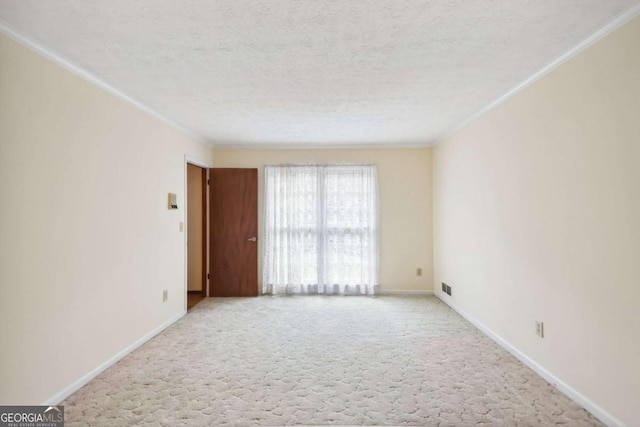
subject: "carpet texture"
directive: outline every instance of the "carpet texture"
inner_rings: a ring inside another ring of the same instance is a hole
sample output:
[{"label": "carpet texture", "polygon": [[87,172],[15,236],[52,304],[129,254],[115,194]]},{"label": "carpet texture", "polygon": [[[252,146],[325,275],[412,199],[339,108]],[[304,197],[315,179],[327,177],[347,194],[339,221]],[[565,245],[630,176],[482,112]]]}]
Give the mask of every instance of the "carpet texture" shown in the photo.
[{"label": "carpet texture", "polygon": [[115,426],[134,425],[181,425],[198,426],[229,425],[326,425],[535,426],[546,425],[587,426],[601,425],[595,418],[559,392],[434,297],[389,297],[284,296],[278,297],[206,299],[179,321],[95,379],[64,402],[67,425]]}]

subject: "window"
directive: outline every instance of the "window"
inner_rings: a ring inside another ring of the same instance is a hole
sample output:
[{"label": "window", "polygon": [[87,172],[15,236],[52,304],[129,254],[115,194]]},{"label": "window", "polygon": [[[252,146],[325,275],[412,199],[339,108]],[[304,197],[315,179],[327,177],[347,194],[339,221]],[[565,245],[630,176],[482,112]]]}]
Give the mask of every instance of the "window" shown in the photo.
[{"label": "window", "polygon": [[264,242],[263,293],[311,293],[374,294],[378,284],[377,227],[377,175],[375,166],[347,165],[315,166],[302,165],[298,166],[265,166],[265,237]]}]

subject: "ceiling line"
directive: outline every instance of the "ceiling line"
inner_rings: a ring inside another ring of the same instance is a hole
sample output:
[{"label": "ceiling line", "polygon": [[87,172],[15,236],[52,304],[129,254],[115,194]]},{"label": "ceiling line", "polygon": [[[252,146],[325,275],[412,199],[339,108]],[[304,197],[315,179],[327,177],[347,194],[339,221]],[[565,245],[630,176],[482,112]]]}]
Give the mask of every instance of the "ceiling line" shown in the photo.
[{"label": "ceiling line", "polygon": [[427,141],[418,143],[378,143],[374,144],[368,143],[330,143],[326,144],[322,143],[298,144],[266,143],[212,143],[213,149],[228,150],[234,149],[243,150],[249,150],[253,149],[260,150],[268,149],[277,150],[295,150],[308,149],[312,150],[323,149],[373,149],[404,148],[408,149],[413,148],[423,148],[431,146],[430,142]]},{"label": "ceiling line", "polygon": [[180,133],[205,145],[212,147],[211,142],[179,123],[171,119],[147,105],[137,100],[117,89],[83,68],[74,64],[46,47],[23,35],[11,28],[4,21],[0,20],[0,32],[19,44],[32,50],[59,66],[114,96],[129,103],[148,115],[161,121]]},{"label": "ceiling line", "polygon": [[538,80],[590,46],[602,39],[609,34],[622,26],[640,14],[640,3],[637,4],[611,21],[577,44],[572,48],[517,85],[468,117],[450,128],[434,139],[430,145],[434,146],[443,142],[479,118],[492,110],[533,83]]},{"label": "ceiling line", "polygon": [[465,119],[459,122],[434,139],[423,143],[409,144],[329,144],[294,144],[290,145],[254,144],[249,143],[235,144],[226,142],[216,143],[197,134],[190,129],[160,113],[149,106],[127,95],[81,67],[76,65],[49,49],[12,29],[4,21],[0,20],[0,33],[4,34],[16,42],[38,53],[56,64],[113,95],[131,104],[151,116],[163,122],[183,134],[212,148],[227,149],[281,149],[360,148],[414,148],[437,145],[473,122],[564,63],[571,58],[603,38],[640,14],[640,2],[583,40],[538,71],[502,95],[498,97]]}]

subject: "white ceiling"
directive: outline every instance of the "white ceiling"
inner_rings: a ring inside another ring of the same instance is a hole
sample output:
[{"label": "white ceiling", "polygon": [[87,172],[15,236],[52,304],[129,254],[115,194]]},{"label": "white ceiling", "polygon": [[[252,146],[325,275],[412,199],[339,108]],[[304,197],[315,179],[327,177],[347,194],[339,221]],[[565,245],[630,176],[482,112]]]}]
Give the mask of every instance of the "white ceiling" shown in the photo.
[{"label": "white ceiling", "polygon": [[427,145],[502,95],[620,15],[637,5],[637,0],[365,0],[100,0],[0,0],[0,24],[96,76],[102,81],[217,146]]}]

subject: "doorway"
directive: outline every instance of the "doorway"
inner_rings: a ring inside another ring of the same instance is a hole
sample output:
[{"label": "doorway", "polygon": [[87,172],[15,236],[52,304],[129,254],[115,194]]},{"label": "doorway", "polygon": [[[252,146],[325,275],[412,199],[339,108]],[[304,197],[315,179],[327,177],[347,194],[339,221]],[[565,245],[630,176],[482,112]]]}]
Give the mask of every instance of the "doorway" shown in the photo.
[{"label": "doorway", "polygon": [[206,297],[207,293],[207,241],[206,237],[207,219],[206,194],[207,185],[207,169],[187,162],[187,214],[186,223],[187,237],[187,310],[191,309]]}]

